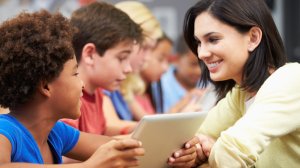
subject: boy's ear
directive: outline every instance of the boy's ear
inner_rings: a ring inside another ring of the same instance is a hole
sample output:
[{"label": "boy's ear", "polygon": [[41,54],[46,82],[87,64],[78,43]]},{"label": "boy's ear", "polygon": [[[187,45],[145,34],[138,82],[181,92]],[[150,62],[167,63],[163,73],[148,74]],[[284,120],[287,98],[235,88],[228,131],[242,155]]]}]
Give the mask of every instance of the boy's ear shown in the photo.
[{"label": "boy's ear", "polygon": [[249,31],[249,35],[250,39],[248,46],[248,51],[250,52],[254,51],[259,44],[260,44],[262,37],[262,32],[260,28],[256,26],[252,27]]},{"label": "boy's ear", "polygon": [[47,97],[50,97],[51,96],[50,89],[48,84],[49,83],[45,81],[41,81],[38,87],[38,91],[43,95]]},{"label": "boy's ear", "polygon": [[86,64],[93,64],[93,57],[96,53],[97,55],[97,52],[95,44],[91,43],[86,43],[88,44],[85,44],[82,50],[82,54],[81,61],[82,61]]}]

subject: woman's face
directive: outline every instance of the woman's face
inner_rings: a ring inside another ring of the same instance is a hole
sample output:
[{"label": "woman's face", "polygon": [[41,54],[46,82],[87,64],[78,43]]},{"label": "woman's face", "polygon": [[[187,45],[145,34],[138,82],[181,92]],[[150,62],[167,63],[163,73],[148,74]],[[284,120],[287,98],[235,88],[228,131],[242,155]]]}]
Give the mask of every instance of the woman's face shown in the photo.
[{"label": "woman's face", "polygon": [[203,61],[208,68],[210,76],[213,81],[222,81],[232,79],[238,84],[241,84],[243,68],[249,56],[249,52],[248,51],[250,39],[249,33],[243,33],[238,32],[235,28],[223,23],[215,18],[207,12],[204,12],[196,17],[195,22],[194,33],[195,37],[198,41],[198,46],[197,50],[199,59]]}]

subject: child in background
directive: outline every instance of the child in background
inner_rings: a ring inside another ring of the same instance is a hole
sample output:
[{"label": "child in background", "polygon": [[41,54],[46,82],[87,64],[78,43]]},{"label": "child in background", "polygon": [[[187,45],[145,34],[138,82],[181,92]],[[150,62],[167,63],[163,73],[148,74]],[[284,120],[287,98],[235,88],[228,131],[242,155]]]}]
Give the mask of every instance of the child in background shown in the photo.
[{"label": "child in background", "polygon": [[[164,36],[164,37],[158,39],[156,47],[151,51],[149,51],[149,56],[145,63],[146,65],[141,69],[139,73],[138,72],[133,75],[129,76],[121,85],[121,90],[127,102],[135,120],[139,120],[145,115],[150,114],[154,114],[156,113],[149,97],[146,92],[146,88],[148,87],[149,81],[154,80],[158,80],[163,73],[165,72],[168,66],[167,57],[170,54],[172,45],[170,40]],[[149,68],[151,67],[155,67],[154,69]],[[142,74],[144,71],[144,77]]]},{"label": "child in background", "polygon": [[[148,53],[152,55],[148,59],[144,68],[141,69],[140,73],[136,75],[137,79],[133,80],[130,76],[126,81],[127,90],[131,90],[131,92],[127,93],[127,101],[131,110],[135,120],[139,121],[144,115],[154,114],[159,113],[154,109],[154,105],[151,99],[153,95],[151,91],[151,83],[159,80],[164,72],[168,69],[168,63],[167,58],[171,55],[172,49],[172,42],[166,35],[158,40],[157,45],[153,51]],[[189,101],[181,100],[180,102],[172,107],[172,111],[168,111],[168,113],[174,112],[172,113],[178,112],[183,109],[187,106],[189,108],[185,110],[195,111],[199,111],[201,106],[199,103],[196,107],[197,102],[193,107],[189,104]],[[137,90],[136,85],[136,81],[140,82],[140,87],[137,88],[141,90]],[[190,95],[195,95],[197,91],[193,91],[196,92]],[[122,82],[121,88],[124,86]],[[176,92],[176,90],[173,91]]]},{"label": "child in background", "polygon": [[142,42],[142,32],[140,26],[131,20],[128,15],[111,5],[103,2],[96,2],[79,9],[74,12],[71,18],[71,22],[78,30],[73,39],[73,45],[75,49],[76,57],[79,63],[78,72],[79,70],[79,76],[83,81],[85,85],[81,99],[82,103],[81,110],[82,114],[78,120],[62,120],[65,122],[82,131],[91,133],[111,135],[115,132],[119,133],[126,123],[120,124],[116,122],[115,127],[106,127],[106,122],[103,111],[103,89],[112,91],[118,89],[121,83],[132,70],[129,60],[129,56],[132,51],[133,45]]},{"label": "child in background", "polygon": [[[159,23],[148,8],[143,4],[139,2],[133,1],[127,1],[121,2],[116,4],[115,6],[129,15],[133,21],[140,25],[143,30],[143,34],[145,38],[142,44],[138,44],[133,46],[133,51],[130,55],[130,61],[133,71],[125,80],[121,82],[121,89],[113,92],[105,92],[111,99],[116,111],[117,111],[119,118],[125,120],[133,120],[133,116],[131,111],[128,106],[127,101],[133,100],[132,92],[131,88],[137,89],[138,91],[143,90],[143,84],[140,79],[138,75],[136,75],[145,65],[145,60],[147,60],[156,44],[157,39],[162,36],[162,32]],[[133,80],[135,82],[128,82]]]},{"label": "child in background", "polygon": [[129,105],[133,113],[135,120],[139,120],[145,115],[151,114],[155,114],[156,112],[153,105],[151,101],[151,96],[148,91],[151,87],[151,83],[159,80],[164,72],[168,69],[168,62],[167,58],[171,55],[172,49],[172,41],[166,36],[164,36],[158,40],[155,49],[151,52],[151,56],[148,59],[144,68],[141,70],[140,75],[143,84],[145,88],[145,90],[141,93],[135,93],[134,97],[134,101],[129,102]]},{"label": "child in background", "polygon": [[151,88],[152,94],[152,101],[155,106],[157,112],[171,113],[182,112],[188,112],[206,110],[210,109],[215,103],[215,95],[213,94],[213,90],[210,86],[197,88],[197,85],[200,79],[201,71],[199,66],[197,57],[194,55],[185,42],[185,41],[182,35],[178,40],[177,49],[177,53],[167,72],[163,75],[159,81],[152,83]]},{"label": "child in background", "polygon": [[72,40],[74,29],[66,18],[59,14],[52,15],[46,11],[42,11],[31,14],[27,13],[23,13],[16,17],[1,24],[0,29],[0,82],[0,105],[5,108],[9,108],[10,113],[0,115],[0,167],[21,168],[59,167],[53,164],[62,164],[62,154],[84,162],[75,164],[59,165],[60,168],[68,167],[72,168],[83,167],[94,167],[109,168],[118,166],[122,167],[138,166],[135,156],[143,155],[144,151],[140,146],[139,142],[132,139],[120,140],[112,140],[106,136],[88,134],[77,130],[57,120],[64,118],[76,119],[81,115],[80,108],[81,104],[80,99],[83,89],[83,82],[78,76],[77,64],[72,45]]},{"label": "child in background", "polygon": [[153,99],[156,109],[156,111],[161,112],[165,112],[169,111],[171,107],[181,100],[187,93],[196,87],[198,82],[200,78],[201,72],[196,56],[190,51],[182,36],[178,41],[177,54],[175,59],[172,63],[167,72],[163,75],[159,81],[152,83],[152,87]]}]

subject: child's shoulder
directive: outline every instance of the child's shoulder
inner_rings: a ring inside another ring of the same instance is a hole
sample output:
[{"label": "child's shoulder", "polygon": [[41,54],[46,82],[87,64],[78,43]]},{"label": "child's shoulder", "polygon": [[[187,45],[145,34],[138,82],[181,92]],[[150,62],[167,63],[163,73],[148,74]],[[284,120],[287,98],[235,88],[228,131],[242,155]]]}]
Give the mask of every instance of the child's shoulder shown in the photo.
[{"label": "child's shoulder", "polygon": [[22,128],[20,128],[20,124],[19,123],[16,119],[9,115],[5,114],[1,114],[0,117],[0,134],[4,135],[12,144],[19,141],[22,136]]},{"label": "child's shoulder", "polygon": [[[16,129],[18,126],[18,121],[14,118],[11,116],[7,114],[1,114],[0,117],[0,129],[2,129],[6,128],[5,130],[7,131],[11,131],[9,130],[11,129]],[[7,129],[9,128],[10,128],[10,129]]]}]

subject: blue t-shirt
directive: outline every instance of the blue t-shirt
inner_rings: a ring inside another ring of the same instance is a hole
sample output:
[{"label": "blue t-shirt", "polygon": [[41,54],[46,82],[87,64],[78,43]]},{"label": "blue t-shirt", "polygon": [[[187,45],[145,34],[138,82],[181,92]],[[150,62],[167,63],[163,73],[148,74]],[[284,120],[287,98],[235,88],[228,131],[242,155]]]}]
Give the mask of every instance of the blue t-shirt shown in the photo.
[{"label": "blue t-shirt", "polygon": [[[0,134],[4,135],[10,141],[12,148],[11,158],[11,162],[20,162],[33,163],[44,164],[43,159],[37,144],[30,132],[15,118],[8,114],[0,115]],[[51,131],[48,137],[48,141],[54,160],[56,164],[62,164],[62,156],[70,151],[76,144],[79,138],[79,131],[59,121],[55,125]]]},{"label": "blue t-shirt", "polygon": [[115,91],[111,92],[107,91],[104,91],[104,95],[105,94],[110,97],[116,111],[120,119],[125,120],[133,121],[133,116],[129,108],[127,103],[125,101],[120,91]]}]

